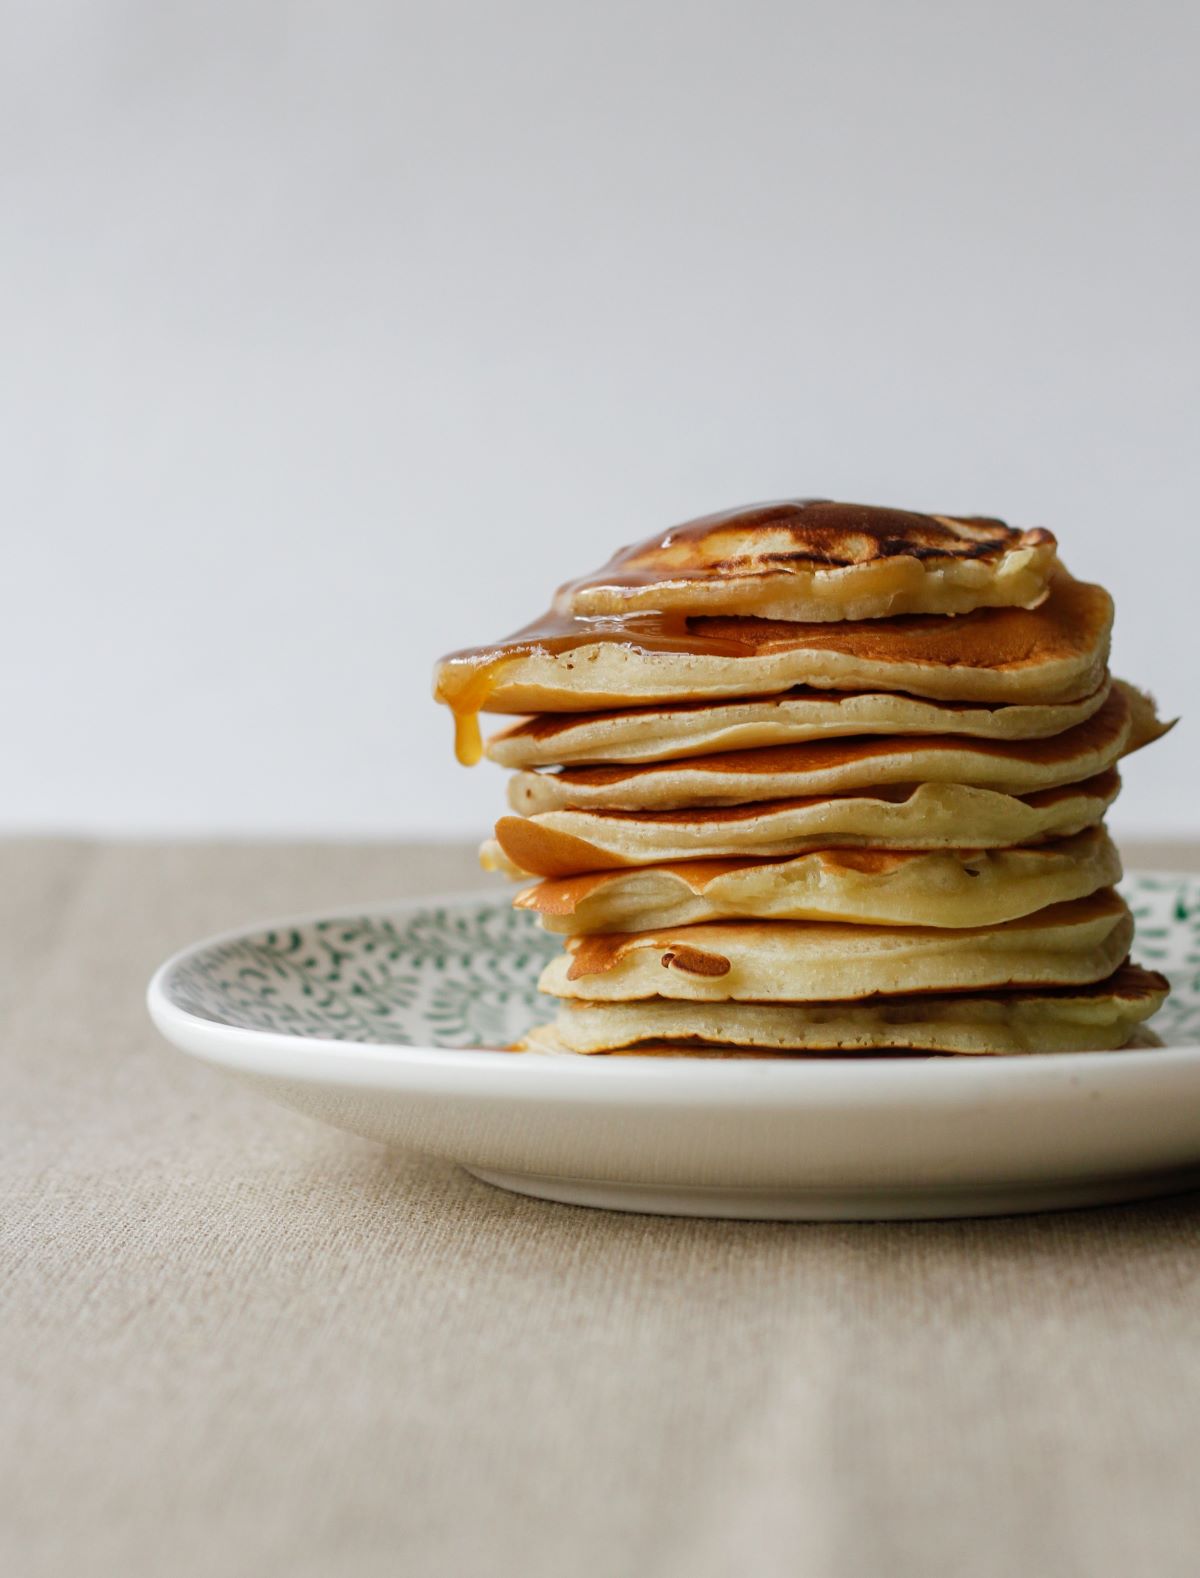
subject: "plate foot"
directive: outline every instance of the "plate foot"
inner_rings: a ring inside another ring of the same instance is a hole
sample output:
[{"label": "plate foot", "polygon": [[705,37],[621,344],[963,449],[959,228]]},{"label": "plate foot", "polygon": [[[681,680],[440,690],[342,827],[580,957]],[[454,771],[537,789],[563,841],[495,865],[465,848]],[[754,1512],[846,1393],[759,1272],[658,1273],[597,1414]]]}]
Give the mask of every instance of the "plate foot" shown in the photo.
[{"label": "plate foot", "polygon": [[1007,1215],[1109,1205],[1200,1188],[1200,1171],[1192,1169],[1098,1179],[972,1187],[880,1186],[864,1188],[695,1186],[595,1180],[501,1172],[472,1167],[465,1169],[482,1182],[519,1194],[565,1204],[635,1213],[750,1220],[908,1220]]}]

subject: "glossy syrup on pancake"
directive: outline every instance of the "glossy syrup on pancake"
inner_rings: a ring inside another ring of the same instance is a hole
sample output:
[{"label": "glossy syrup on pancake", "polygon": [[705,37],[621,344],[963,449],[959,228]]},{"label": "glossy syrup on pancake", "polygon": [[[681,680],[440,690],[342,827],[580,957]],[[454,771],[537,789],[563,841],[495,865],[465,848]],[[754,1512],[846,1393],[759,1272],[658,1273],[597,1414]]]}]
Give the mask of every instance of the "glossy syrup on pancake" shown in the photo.
[{"label": "glossy syrup on pancake", "polygon": [[1054,535],[1041,528],[1022,532],[993,517],[952,517],[814,498],[785,500],[740,507],[695,519],[618,551],[603,568],[566,584],[556,595],[555,606],[573,613],[597,612],[598,593],[624,594],[670,581],[701,581],[721,577],[785,573],[797,569],[835,570],[893,558],[909,558],[925,563],[941,560],[991,560],[1015,549],[1054,547]]},{"label": "glossy syrup on pancake", "polygon": [[[670,656],[740,660],[811,654],[815,662],[825,654],[880,666],[873,682],[887,686],[886,669],[903,670],[904,680],[890,688],[914,689],[913,671],[965,670],[981,679],[1065,660],[1087,662],[1090,668],[1077,690],[1082,697],[1095,688],[1102,675],[1112,611],[1111,599],[1101,588],[1073,580],[1063,572],[1055,577],[1048,599],[1036,609],[984,608],[952,618],[940,615],[907,615],[885,620],[795,622],[739,616],[694,616],[678,611],[578,617],[555,609],[511,636],[485,646],[459,650],[440,660],[435,677],[435,698],[449,706],[455,715],[458,758],[471,765],[483,755],[477,719],[479,711],[586,710],[633,700],[689,700],[667,673],[653,695],[627,698],[589,689],[588,664],[601,649],[614,646],[653,659]],[[538,656],[555,663],[554,695],[547,704],[542,680],[503,695],[505,673]],[[734,675],[723,695],[751,694],[756,687]],[[802,682],[805,676],[793,675],[784,686]]]},{"label": "glossy syrup on pancake", "polygon": [[515,660],[537,653],[560,656],[591,645],[618,644],[649,653],[738,657],[746,654],[749,641],[732,634],[712,634],[691,628],[700,622],[679,613],[638,613],[619,616],[579,617],[553,609],[512,635],[490,645],[453,652],[439,661],[435,677],[435,698],[449,706],[454,714],[456,754],[463,765],[475,765],[482,757],[482,739],[478,724],[478,713],[489,710],[501,671]]}]

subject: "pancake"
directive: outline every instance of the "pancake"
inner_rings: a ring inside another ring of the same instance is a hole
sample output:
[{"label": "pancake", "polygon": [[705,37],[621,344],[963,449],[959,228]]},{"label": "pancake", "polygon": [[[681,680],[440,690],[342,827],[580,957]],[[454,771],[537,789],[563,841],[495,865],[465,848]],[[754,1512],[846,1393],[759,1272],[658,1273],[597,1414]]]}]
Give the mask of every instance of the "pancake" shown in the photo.
[{"label": "pancake", "polygon": [[485,844],[481,856],[483,866],[516,875],[553,877],[702,858],[790,856],[828,847],[911,849],[994,848],[1030,844],[1073,834],[1100,821],[1121,787],[1118,774],[1111,770],[1083,782],[1021,796],[955,784],[904,785],[838,796],[817,796],[741,806],[684,811],[634,812],[566,809],[530,817],[506,816],[496,824],[495,841]]},{"label": "pancake", "polygon": [[699,702],[592,713],[543,713],[500,732],[486,742],[485,753],[490,760],[509,768],[617,762],[655,762],[709,753],[863,735],[952,735],[1006,740],[1046,738],[1077,726],[1095,713],[1106,700],[1111,685],[1107,678],[1091,695],[1072,702],[1039,705],[963,704],[925,700],[898,693],[844,693],[796,690],[780,695],[717,703]]},{"label": "pancake", "polygon": [[575,615],[612,615],[637,610],[709,612],[812,621],[874,618],[909,613],[948,615],[990,606],[1035,606],[1042,598],[1055,561],[1055,538],[1042,528],[1023,532],[992,518],[939,516],[817,499],[798,499],[742,507],[694,520],[618,552],[605,567],[560,589],[555,606]]},{"label": "pancake", "polygon": [[1115,685],[1103,707],[1088,720],[1055,737],[1028,741],[992,741],[949,736],[855,737],[708,755],[660,764],[592,766],[516,773],[509,783],[510,807],[525,816],[563,809],[665,810],[743,804],[817,794],[838,794],[885,785],[937,782],[980,786],[1018,794],[1080,781],[1110,769],[1132,745],[1132,712],[1121,688]]},{"label": "pancake", "polygon": [[1134,1040],[1153,1045],[1157,1039],[1138,1028],[1161,1006],[1169,987],[1164,976],[1126,963],[1105,979],[1087,986],[1036,991],[875,998],[866,1003],[766,1004],[676,1002],[657,998],[635,1003],[564,1002],[555,1024],[532,1030],[521,1044],[521,1050],[591,1054],[613,1052],[647,1056],[773,1056],[801,1053],[858,1053],[900,1049],[954,1054],[997,1054],[1113,1050]]},{"label": "pancake", "polygon": [[1034,847],[1005,850],[901,851],[826,849],[786,860],[702,860],[544,881],[517,894],[513,906],[538,914],[546,931],[569,935],[655,930],[725,919],[823,920],[865,924],[965,928],[995,925],[1112,885],[1122,876],[1118,852],[1102,826]]},{"label": "pancake", "polygon": [[557,997],[623,1002],[658,997],[698,1001],[789,1002],[859,999],[876,995],[1086,984],[1109,976],[1127,956],[1133,935],[1133,918],[1125,902],[1111,888],[993,927],[952,930],[922,927],[870,927],[806,921],[724,921],[630,933],[568,938],[564,954],[549,961],[539,980],[540,990]]},{"label": "pancake", "polygon": [[1113,605],[1107,591],[1057,572],[1045,601],[1037,609],[985,608],[953,618],[916,614],[887,620],[796,623],[733,616],[689,617],[674,612],[588,618],[555,613],[500,642],[451,654],[437,666],[434,695],[456,714],[458,755],[465,762],[477,761],[482,752],[476,716],[481,711],[525,713],[598,710],[654,703],[768,695],[800,686],[832,691],[899,691],[936,700],[1017,704],[1073,702],[1092,695],[1105,679]]}]

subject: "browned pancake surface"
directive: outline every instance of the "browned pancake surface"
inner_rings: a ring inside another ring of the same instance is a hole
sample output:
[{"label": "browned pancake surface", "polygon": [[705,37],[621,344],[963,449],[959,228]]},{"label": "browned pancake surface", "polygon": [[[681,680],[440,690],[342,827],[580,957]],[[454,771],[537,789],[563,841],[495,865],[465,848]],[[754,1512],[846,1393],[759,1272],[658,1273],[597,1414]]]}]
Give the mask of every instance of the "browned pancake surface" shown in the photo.
[{"label": "browned pancake surface", "polygon": [[649,585],[663,579],[680,580],[785,572],[791,569],[837,569],[905,556],[926,563],[949,560],[994,561],[1013,549],[1054,545],[1054,535],[1041,528],[1023,531],[994,518],[937,515],[822,499],[791,499],[735,508],[693,520],[619,551],[603,568],[566,585],[559,594],[562,607],[591,588],[625,588]]},{"label": "browned pancake surface", "polygon": [[[450,654],[438,664],[434,695],[461,716],[489,710],[516,710],[494,694],[508,667],[516,660],[539,654],[574,662],[574,655],[590,648],[614,645],[645,654],[739,658],[767,657],[795,652],[833,653],[862,662],[936,669],[954,668],[1005,673],[1067,662],[1084,662],[1097,670],[1076,694],[1083,696],[1100,681],[1112,619],[1112,600],[1103,587],[1075,580],[1060,569],[1052,580],[1046,600],[1036,609],[984,608],[957,616],[909,615],[883,620],[795,622],[739,616],[690,617],[676,613],[641,613],[588,619],[553,611],[508,638]],[[601,697],[600,710],[611,702]]]}]

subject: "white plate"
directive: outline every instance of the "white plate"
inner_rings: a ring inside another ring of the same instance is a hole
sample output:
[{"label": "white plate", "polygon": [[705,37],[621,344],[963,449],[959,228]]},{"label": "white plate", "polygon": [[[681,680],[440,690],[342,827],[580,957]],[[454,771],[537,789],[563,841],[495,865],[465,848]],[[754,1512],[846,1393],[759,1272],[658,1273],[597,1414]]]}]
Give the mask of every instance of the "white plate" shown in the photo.
[{"label": "white plate", "polygon": [[149,986],[149,1009],[156,1025],[176,1047],[228,1070],[281,1102],[361,1135],[451,1158],[487,1182],[546,1199],[627,1210],[749,1218],[834,1219],[977,1215],[1099,1204],[1200,1185],[1200,877],[1145,874],[1123,884],[1139,922],[1135,957],[1171,975],[1174,994],[1153,1024],[1165,1048],[1119,1052],[997,1057],[737,1061],[571,1058],[470,1049],[504,1045],[548,1012],[534,985],[541,962],[561,945],[494,892],[280,923],[199,943],[165,963]]}]

